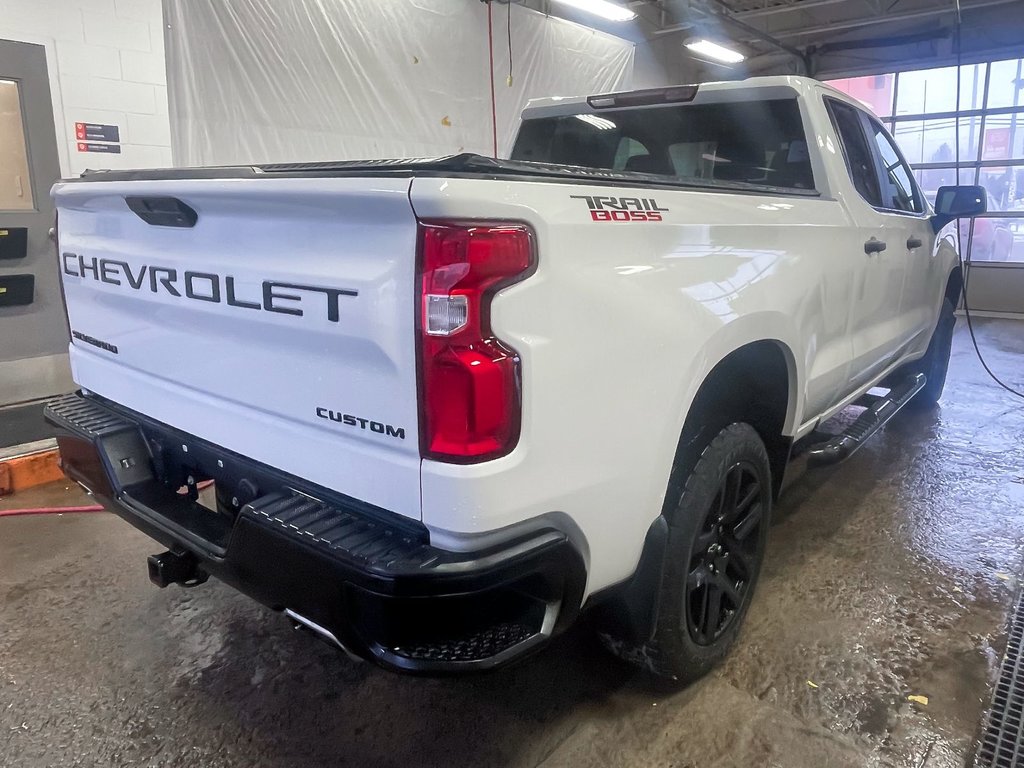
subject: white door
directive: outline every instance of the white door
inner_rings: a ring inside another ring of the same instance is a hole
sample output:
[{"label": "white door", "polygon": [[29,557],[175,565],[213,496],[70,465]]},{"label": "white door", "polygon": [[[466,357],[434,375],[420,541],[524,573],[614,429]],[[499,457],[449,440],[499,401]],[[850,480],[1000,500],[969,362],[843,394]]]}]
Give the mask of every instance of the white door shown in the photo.
[{"label": "white door", "polygon": [[936,317],[935,286],[942,283],[944,275],[938,275],[941,265],[935,258],[935,235],[925,201],[909,167],[892,138],[877,119],[865,116],[865,125],[876,162],[882,201],[879,211],[888,220],[892,234],[889,239],[887,253],[891,253],[891,262],[902,261],[903,286],[900,310],[899,342],[897,351],[901,353],[910,348],[919,349],[927,346]]},{"label": "white door", "polygon": [[907,265],[905,245],[907,229],[902,218],[884,210],[874,151],[865,131],[865,118],[862,111],[837,99],[826,98],[826,103],[841,144],[855,193],[847,196],[847,206],[852,220],[850,233],[839,241],[853,264],[850,300],[849,332],[853,349],[848,377],[847,394],[877,377],[891,361],[902,336],[901,300]]}]

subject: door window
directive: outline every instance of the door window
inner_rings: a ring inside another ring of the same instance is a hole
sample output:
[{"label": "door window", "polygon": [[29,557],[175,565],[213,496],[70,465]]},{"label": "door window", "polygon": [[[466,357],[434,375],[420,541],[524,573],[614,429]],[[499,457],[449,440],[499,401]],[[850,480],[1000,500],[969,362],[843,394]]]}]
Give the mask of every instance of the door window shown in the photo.
[{"label": "door window", "polygon": [[882,200],[882,208],[905,212],[920,213],[924,211],[923,200],[914,183],[911,171],[899,154],[892,140],[879,122],[869,118],[869,130],[872,134],[880,176],[879,180]]},{"label": "door window", "polygon": [[0,79],[0,210],[34,210],[34,202],[31,188],[28,157],[21,106],[19,86],[16,81]]},{"label": "door window", "polygon": [[874,159],[862,128],[859,111],[853,107],[834,99],[827,99],[827,106],[835,129],[839,137],[850,176],[859,194],[870,204],[875,207],[882,207],[882,201]]}]

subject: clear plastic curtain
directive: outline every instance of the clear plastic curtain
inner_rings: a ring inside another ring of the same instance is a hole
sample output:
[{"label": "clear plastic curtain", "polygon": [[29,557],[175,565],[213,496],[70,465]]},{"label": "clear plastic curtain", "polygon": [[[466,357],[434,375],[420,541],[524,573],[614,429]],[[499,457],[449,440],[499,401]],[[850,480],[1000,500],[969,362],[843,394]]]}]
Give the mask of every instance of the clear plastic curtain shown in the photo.
[{"label": "clear plastic curtain", "polygon": [[[178,165],[197,165],[432,156],[468,151],[491,155],[492,139],[486,5],[476,0],[164,0],[173,157]],[[552,95],[573,95],[629,88],[635,48],[630,42],[521,8],[493,3],[494,76],[499,154],[510,151],[520,110],[529,98]],[[507,85],[509,20],[514,66],[512,85]]]}]

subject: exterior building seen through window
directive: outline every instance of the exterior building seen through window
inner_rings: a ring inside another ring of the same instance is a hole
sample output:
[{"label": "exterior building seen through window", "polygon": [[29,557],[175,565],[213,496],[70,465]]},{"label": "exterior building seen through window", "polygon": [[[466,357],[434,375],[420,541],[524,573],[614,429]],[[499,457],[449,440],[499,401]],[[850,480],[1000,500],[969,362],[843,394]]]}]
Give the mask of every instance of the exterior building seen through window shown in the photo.
[{"label": "exterior building seen through window", "polygon": [[971,245],[971,261],[1013,262],[1024,263],[1024,58],[962,66],[960,74],[958,103],[956,66],[830,80],[828,84],[856,99],[880,119],[893,135],[926,198],[933,203],[938,186],[960,183],[983,185],[988,193],[988,213],[975,221]]}]

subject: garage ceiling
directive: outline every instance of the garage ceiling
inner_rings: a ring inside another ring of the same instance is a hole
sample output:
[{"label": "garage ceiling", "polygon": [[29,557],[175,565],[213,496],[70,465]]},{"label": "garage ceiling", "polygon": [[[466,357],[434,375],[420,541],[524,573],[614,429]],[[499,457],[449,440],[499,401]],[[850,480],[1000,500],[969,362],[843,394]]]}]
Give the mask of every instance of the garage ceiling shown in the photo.
[{"label": "garage ceiling", "polygon": [[[523,0],[524,5],[641,42],[655,42],[699,36],[720,38],[740,45],[748,56],[745,72],[776,71],[802,72],[806,63],[814,74],[838,68],[853,70],[866,66],[848,52],[871,49],[870,61],[924,62],[950,56],[953,50],[951,40],[958,13],[958,0],[643,0],[617,1],[633,10],[638,18],[630,24],[602,23],[593,16],[574,12],[554,0]],[[976,58],[988,51],[1012,51],[1019,47],[1019,26],[1016,21],[1024,22],[1024,3],[1019,0],[959,0],[959,13],[963,24],[964,54],[974,52]],[[1016,22],[1008,24],[1008,13]]]}]

